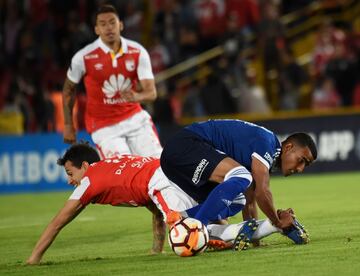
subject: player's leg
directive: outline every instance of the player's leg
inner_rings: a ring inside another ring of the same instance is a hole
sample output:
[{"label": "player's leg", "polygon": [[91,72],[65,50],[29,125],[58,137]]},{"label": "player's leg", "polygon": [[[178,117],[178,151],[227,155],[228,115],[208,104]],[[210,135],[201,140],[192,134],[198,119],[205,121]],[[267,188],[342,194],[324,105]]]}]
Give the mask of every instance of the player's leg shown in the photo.
[{"label": "player's leg", "polygon": [[182,217],[187,217],[185,210],[190,209],[198,205],[198,203],[187,194],[180,188],[175,184],[170,181],[163,173],[161,168],[158,168],[149,182],[148,188],[148,192],[149,196],[154,203],[157,207],[163,214],[164,220],[170,225]]},{"label": "player's leg", "polygon": [[[206,224],[215,217],[225,212],[238,195],[244,192],[250,184],[252,180],[251,174],[237,162],[214,148],[200,137],[190,131],[183,129],[167,142],[161,156],[161,166],[166,176],[170,179],[189,195],[196,200],[203,203],[202,206],[196,214],[195,218]],[[216,184],[222,182],[219,186]]]},{"label": "player's leg", "polygon": [[[237,166],[235,165],[239,164],[230,158],[224,158],[218,165],[215,169],[211,176],[210,180],[220,180],[222,174],[226,173],[223,182],[216,186],[211,192],[203,203],[202,206],[196,215],[195,218],[201,221],[205,224],[208,224],[211,218],[218,214],[224,213],[227,209],[230,212],[229,206],[241,195],[245,192],[250,185],[252,181],[252,177],[249,171],[244,167],[239,165]],[[242,208],[237,210],[240,211]]]},{"label": "player's leg", "polygon": [[227,157],[226,155],[217,151],[214,147],[206,142],[200,137],[194,133],[187,130],[187,129],[183,129],[168,140],[164,147],[160,160],[162,169],[168,179],[177,184],[181,189],[198,202],[204,201],[213,188],[218,184],[210,181],[209,183],[208,179],[220,161]]},{"label": "player's leg", "polygon": [[91,134],[92,139],[99,151],[102,159],[106,158],[110,158],[126,154],[131,154],[130,148],[128,147],[126,139],[122,132],[120,131],[118,123],[117,125],[114,125],[100,129]]},{"label": "player's leg", "polygon": [[207,226],[209,233],[210,239],[209,244],[209,248],[213,250],[217,250],[232,249],[236,251],[241,250],[245,250],[249,247],[251,242],[263,239],[272,233],[281,232],[281,230],[273,226],[268,219],[265,220],[255,221],[255,218],[238,224],[220,225],[212,224]]},{"label": "player's leg", "polygon": [[134,155],[145,156],[160,157],[162,151],[162,147],[160,143],[156,128],[149,114],[145,111],[141,111],[132,117],[129,122],[129,123],[138,127],[127,134],[127,141],[132,154]]},{"label": "player's leg", "polygon": [[[235,215],[241,211],[244,207],[246,203],[246,201],[245,196],[241,193],[234,199],[232,203],[217,214],[214,217],[210,218],[210,221],[218,221],[226,219]],[[197,214],[202,207],[202,204],[198,204],[198,205],[187,210],[181,213],[185,216],[195,218]]]},{"label": "player's leg", "polygon": [[[242,227],[244,226],[245,222],[240,222],[242,223],[225,225],[209,224],[207,227],[209,234],[211,238],[225,241],[230,242],[234,241]],[[255,221],[259,224],[253,235],[251,240],[260,240],[274,233],[281,233],[280,229],[272,225],[268,219],[264,219],[266,220],[261,220]]]}]

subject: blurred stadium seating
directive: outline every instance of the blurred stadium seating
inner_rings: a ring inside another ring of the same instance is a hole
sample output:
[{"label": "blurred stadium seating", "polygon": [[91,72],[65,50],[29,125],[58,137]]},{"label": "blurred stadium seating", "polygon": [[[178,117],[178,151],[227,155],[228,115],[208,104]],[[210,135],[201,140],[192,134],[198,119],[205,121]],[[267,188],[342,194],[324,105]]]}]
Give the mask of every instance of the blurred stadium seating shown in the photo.
[{"label": "blurred stadium seating", "polygon": [[[124,36],[144,43],[151,54],[159,95],[154,105],[148,106],[157,124],[182,123],[184,117],[203,117],[222,114],[265,113],[270,116],[278,110],[290,110],[328,108],[359,105],[359,64],[360,2],[355,0],[289,1],[242,0],[191,0],[123,1],[108,1],[116,6],[125,25]],[[80,48],[95,38],[92,29],[94,12],[103,1],[45,1],[41,0],[17,1],[6,0],[0,3],[1,22],[0,43],[2,50],[0,54],[0,110],[6,112],[10,110],[23,116],[23,130],[17,133],[61,131],[53,95],[54,91],[60,91],[72,55]],[[83,105],[80,103],[78,127],[83,128]],[[323,86],[324,79],[329,79],[328,86],[329,94]],[[339,72],[342,63],[347,65],[347,70]],[[212,32],[204,31],[213,28]]]}]

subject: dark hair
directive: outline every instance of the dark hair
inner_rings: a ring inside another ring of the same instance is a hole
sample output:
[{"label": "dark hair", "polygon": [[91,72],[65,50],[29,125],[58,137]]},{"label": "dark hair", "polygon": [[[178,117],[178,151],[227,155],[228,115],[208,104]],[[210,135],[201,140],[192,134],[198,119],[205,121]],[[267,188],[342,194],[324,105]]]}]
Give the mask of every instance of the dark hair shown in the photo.
[{"label": "dark hair", "polygon": [[90,164],[100,161],[100,158],[98,152],[86,142],[81,142],[76,144],[75,144],[68,148],[63,156],[63,157],[58,159],[57,164],[61,166],[64,166],[67,161],[71,161],[74,167],[81,168],[82,163],[85,161],[89,163]]},{"label": "dark hair", "polygon": [[119,19],[119,15],[116,9],[113,5],[107,4],[100,6],[95,15],[95,23],[97,22],[97,18],[99,14],[108,13],[114,13]]},{"label": "dark hair", "polygon": [[311,152],[313,158],[314,158],[315,161],[317,157],[317,148],[315,143],[311,136],[305,133],[300,132],[298,133],[294,133],[287,137],[284,143],[292,141],[294,141],[294,142],[302,147],[308,147]]}]

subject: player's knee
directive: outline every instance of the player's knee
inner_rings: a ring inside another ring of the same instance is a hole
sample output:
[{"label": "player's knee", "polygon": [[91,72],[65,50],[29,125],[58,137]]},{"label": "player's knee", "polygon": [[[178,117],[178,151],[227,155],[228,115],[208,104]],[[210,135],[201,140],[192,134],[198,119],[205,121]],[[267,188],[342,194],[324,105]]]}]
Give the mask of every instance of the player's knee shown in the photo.
[{"label": "player's knee", "polygon": [[243,166],[238,166],[228,171],[224,178],[224,181],[226,181],[230,179],[233,181],[234,181],[243,188],[245,189],[248,188],[253,180],[251,173]]},{"label": "player's knee", "polygon": [[241,194],[238,194],[236,198],[233,200],[231,205],[230,206],[234,205],[235,206],[240,206],[242,205],[241,209],[242,208],[244,207],[242,206],[245,206],[247,201],[246,200],[245,195],[243,193],[239,193]]}]

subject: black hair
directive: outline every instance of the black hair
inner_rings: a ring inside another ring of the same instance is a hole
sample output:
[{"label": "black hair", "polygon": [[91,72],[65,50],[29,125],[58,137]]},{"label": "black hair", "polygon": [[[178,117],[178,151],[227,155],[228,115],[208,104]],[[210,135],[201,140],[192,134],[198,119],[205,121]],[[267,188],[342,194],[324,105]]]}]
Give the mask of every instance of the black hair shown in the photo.
[{"label": "black hair", "polygon": [[317,156],[317,148],[315,143],[311,136],[305,133],[299,132],[298,133],[294,133],[287,137],[285,141],[283,142],[285,143],[294,141],[297,144],[302,147],[308,147],[311,152],[313,159],[316,160]]},{"label": "black hair", "polygon": [[97,11],[95,15],[95,24],[97,20],[99,14],[108,13],[114,13],[119,19],[119,15],[116,9],[113,5],[109,4],[103,4],[105,5],[101,5]]},{"label": "black hair", "polygon": [[89,163],[90,164],[100,161],[100,158],[98,152],[86,142],[79,142],[81,143],[74,144],[69,148],[67,149],[65,153],[62,157],[58,159],[57,164],[61,166],[64,166],[67,161],[71,161],[74,167],[81,168],[82,163],[85,161]]}]

